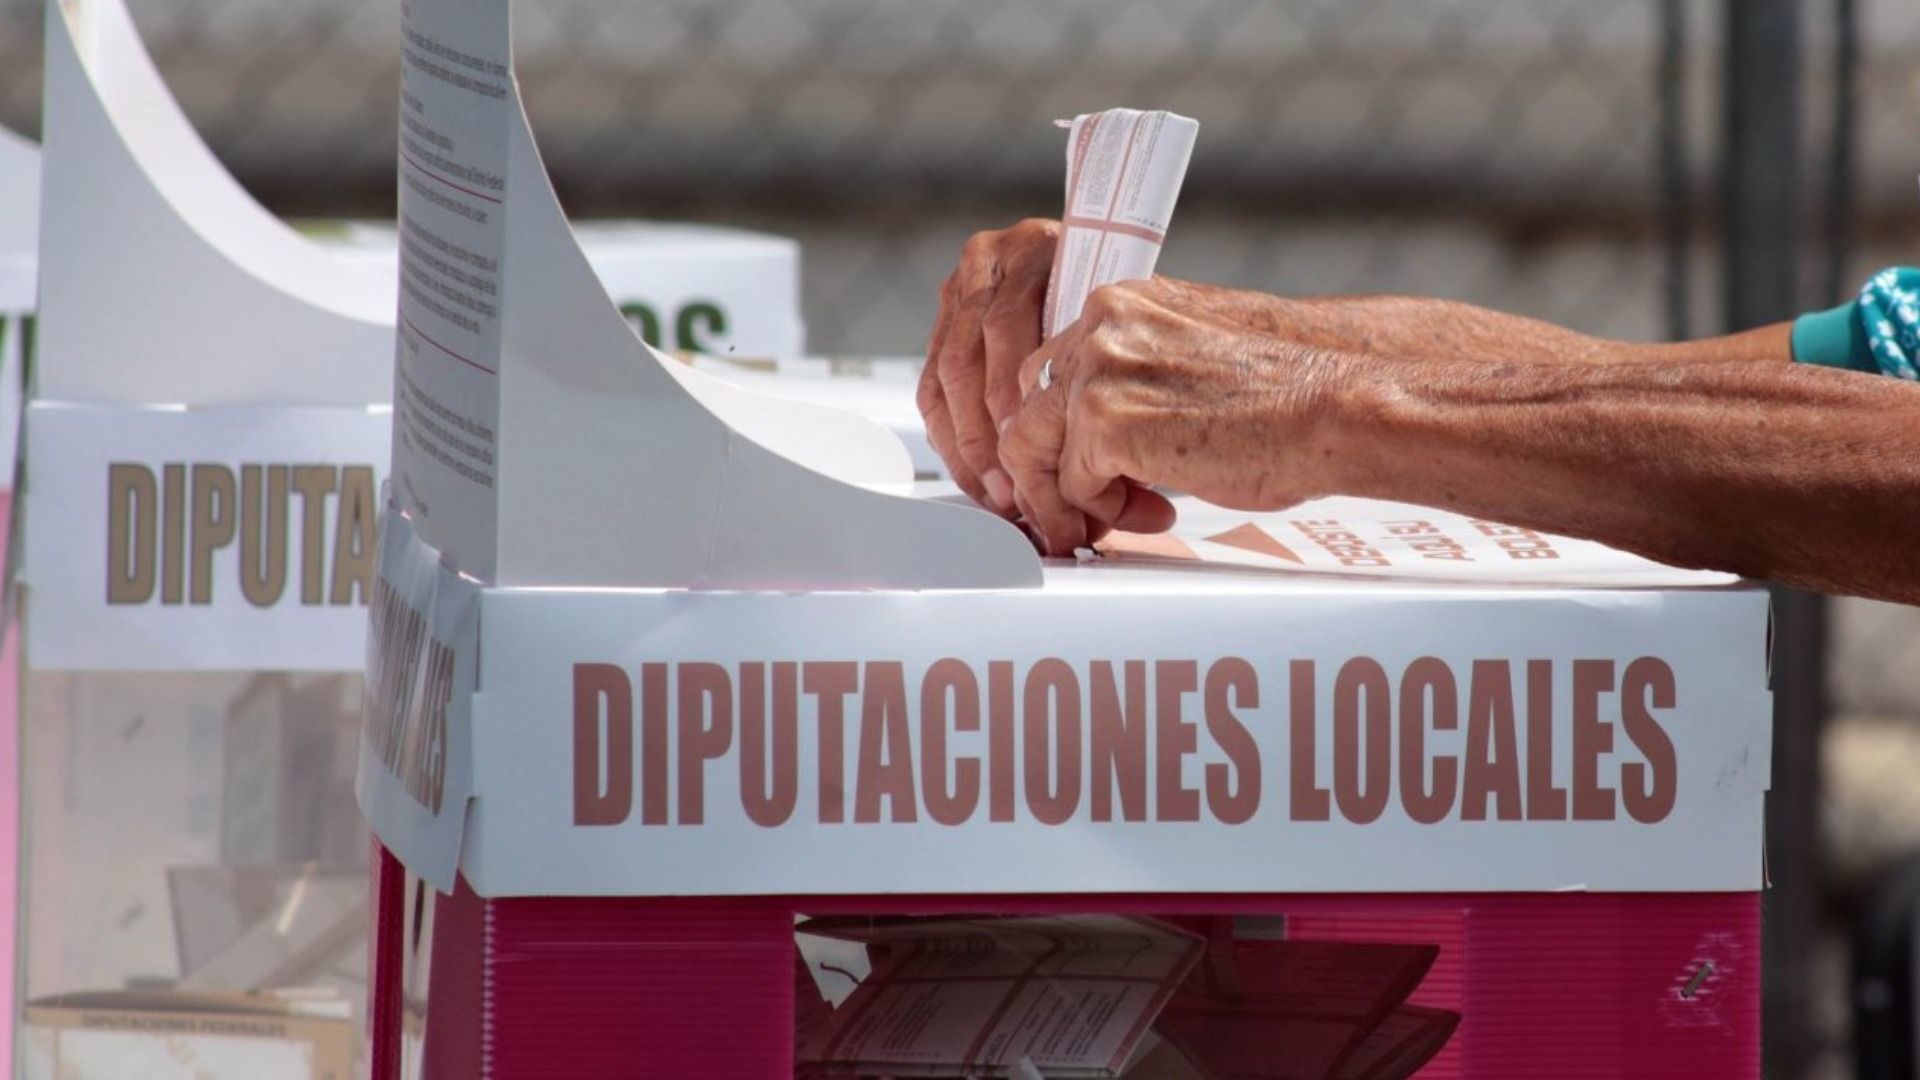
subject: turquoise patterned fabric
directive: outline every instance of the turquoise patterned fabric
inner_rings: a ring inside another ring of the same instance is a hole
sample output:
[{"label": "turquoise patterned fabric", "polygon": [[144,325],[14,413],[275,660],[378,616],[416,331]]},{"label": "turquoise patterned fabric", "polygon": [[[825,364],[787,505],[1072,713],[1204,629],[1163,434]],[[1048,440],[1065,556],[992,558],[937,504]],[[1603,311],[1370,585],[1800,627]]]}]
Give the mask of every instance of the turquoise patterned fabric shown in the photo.
[{"label": "turquoise patterned fabric", "polygon": [[1803,316],[1794,323],[1792,335],[1793,355],[1797,362],[1883,374],[1909,380],[1920,379],[1920,284],[1920,269],[1900,267],[1884,269],[1868,280],[1855,300],[1832,309]]}]

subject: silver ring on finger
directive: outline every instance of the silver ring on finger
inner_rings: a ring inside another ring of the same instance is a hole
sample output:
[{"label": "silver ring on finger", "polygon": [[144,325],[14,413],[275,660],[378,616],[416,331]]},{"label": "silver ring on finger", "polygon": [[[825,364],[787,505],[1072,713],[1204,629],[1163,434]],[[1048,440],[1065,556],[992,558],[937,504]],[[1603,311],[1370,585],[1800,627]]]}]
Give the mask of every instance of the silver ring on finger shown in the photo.
[{"label": "silver ring on finger", "polygon": [[1049,389],[1053,383],[1053,360],[1050,356],[1044,363],[1038,374],[1036,381],[1037,389],[1043,392]]}]

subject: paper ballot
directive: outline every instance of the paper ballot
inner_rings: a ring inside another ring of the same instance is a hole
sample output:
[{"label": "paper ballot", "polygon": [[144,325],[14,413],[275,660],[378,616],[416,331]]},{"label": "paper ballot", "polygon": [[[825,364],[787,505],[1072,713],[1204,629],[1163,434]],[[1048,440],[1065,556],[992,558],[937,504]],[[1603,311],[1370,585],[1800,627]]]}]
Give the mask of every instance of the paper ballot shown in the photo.
[{"label": "paper ballot", "polygon": [[1739,579],[1735,575],[1675,568],[1593,542],[1415,505],[1342,497],[1313,500],[1283,511],[1256,513],[1223,509],[1189,496],[1176,497],[1177,524],[1165,534],[1112,533],[1096,545],[1098,552],[1119,563],[1223,563],[1252,569],[1484,584],[1568,587],[1690,587],[1731,585]]},{"label": "paper ballot", "polygon": [[[796,927],[796,1051],[803,1075],[858,1077],[1007,1077],[1016,1080],[1396,1080],[1413,1074],[1445,1046],[1461,1014],[1406,1004],[1440,953],[1440,945],[1242,937],[1230,919],[1160,919],[1109,914],[1054,916],[842,917],[803,920]],[[866,949],[864,971],[829,963],[824,970],[858,985],[832,1004],[805,958],[828,945]]]},{"label": "paper ballot", "polygon": [[1157,920],[1115,915],[1028,918],[812,920],[799,926],[801,933],[865,942],[876,956],[874,971],[836,1011],[826,1039],[809,1047],[813,1063],[862,1075],[923,1076],[1019,1076],[1022,1065],[1054,1078],[1118,1076],[1136,1054],[1147,1028],[1204,951],[1204,942],[1191,932]]},{"label": "paper ballot", "polygon": [[1080,116],[1070,123],[1065,211],[1043,319],[1044,334],[1049,337],[1077,319],[1088,294],[1105,284],[1151,277],[1190,158],[1199,123],[1165,111],[1112,110]]}]

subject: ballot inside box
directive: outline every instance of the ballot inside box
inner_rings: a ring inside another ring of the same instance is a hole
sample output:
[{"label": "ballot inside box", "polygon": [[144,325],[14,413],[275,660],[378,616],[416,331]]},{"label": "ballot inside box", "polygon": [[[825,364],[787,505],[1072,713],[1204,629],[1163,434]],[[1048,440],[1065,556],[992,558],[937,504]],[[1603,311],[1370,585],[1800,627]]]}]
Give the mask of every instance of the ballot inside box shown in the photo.
[{"label": "ballot inside box", "polygon": [[804,919],[796,925],[795,1060],[800,1077],[1030,1077],[1141,1080],[1388,1080],[1411,1075],[1443,1051],[1461,1018],[1458,1010],[1410,1001],[1442,953],[1450,927],[1442,919],[1432,940],[1364,941],[1312,937],[1311,923],[1289,935],[1283,919],[1092,914],[1064,916],[829,917]]}]

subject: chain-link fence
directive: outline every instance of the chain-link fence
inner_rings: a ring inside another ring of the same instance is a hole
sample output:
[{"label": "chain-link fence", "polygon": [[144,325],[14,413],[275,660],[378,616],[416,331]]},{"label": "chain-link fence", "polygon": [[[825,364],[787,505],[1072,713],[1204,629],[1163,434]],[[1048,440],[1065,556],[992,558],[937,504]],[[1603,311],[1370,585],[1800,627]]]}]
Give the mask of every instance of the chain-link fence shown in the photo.
[{"label": "chain-link fence", "polygon": [[[1693,0],[1455,0],[1414,4],[1399,0],[728,0],[549,0],[520,6],[520,70],[555,181],[578,214],[715,218],[778,229],[806,242],[811,346],[825,352],[911,352],[919,346],[935,286],[968,230],[1056,209],[1062,141],[1049,119],[1121,101],[1175,108],[1205,124],[1166,271],[1286,292],[1419,291],[1484,302],[1605,333],[1636,337],[1713,329],[1711,231],[1719,5]],[[391,204],[396,80],[390,0],[147,0],[135,14],[178,96],[225,161],[273,207],[295,214],[381,213]],[[1920,12],[1884,2],[1865,11],[1857,268],[1891,257],[1912,240],[1910,111]],[[36,130],[40,7],[33,0],[0,2],[0,124]],[[1831,84],[1825,0],[1809,10],[1809,86]],[[1830,108],[1810,109],[1816,140]],[[1672,229],[1676,206],[1692,225]]]},{"label": "chain-link fence", "polygon": [[[528,100],[558,187],[579,214],[709,217],[777,229],[805,242],[810,345],[823,352],[910,352],[921,346],[934,288],[969,230],[1058,210],[1062,139],[1049,120],[1118,102],[1170,107],[1202,119],[1203,133],[1165,270],[1286,292],[1420,291],[1491,303],[1605,333],[1648,338],[1668,329],[1662,183],[1697,201],[1710,164],[1711,14],[1708,4],[1672,4],[1688,33],[1680,137],[1684,174],[1662,175],[1660,69],[1666,6],[1581,0],[1290,0],[669,0],[552,0],[522,5],[517,40]],[[395,81],[390,0],[149,0],[135,14],[178,95],[223,159],[275,208],[301,214],[380,213],[391,201]],[[0,123],[35,129],[39,5],[8,0],[0,57]]]},{"label": "chain-link fence", "polygon": [[[1645,339],[1720,328],[1724,23],[1737,0],[659,0],[521,0],[518,59],[537,133],[560,191],[577,215],[693,218],[772,229],[803,241],[809,347],[823,353],[912,353],[922,345],[938,284],[969,231],[1058,211],[1063,142],[1051,119],[1118,103],[1171,108],[1201,119],[1202,135],[1162,269],[1169,273],[1288,293],[1386,291],[1437,294],[1535,315],[1597,333]],[[135,0],[135,16],[172,86],[219,156],[272,207],[295,216],[386,215],[392,207],[397,79],[393,0]],[[1805,306],[1823,303],[1877,266],[1918,259],[1916,115],[1920,113],[1920,6],[1883,0],[1804,0],[1805,126],[1801,160],[1776,163],[1801,179]],[[1824,910],[1832,918],[1890,857],[1920,846],[1919,615],[1849,604],[1838,611],[1824,824],[1834,874]],[[37,0],[0,0],[0,124],[37,131],[41,7]],[[1832,946],[1822,953],[1816,1050],[1832,1068],[1844,1059],[1844,977]],[[1819,864],[1774,854],[1774,878]]]}]

